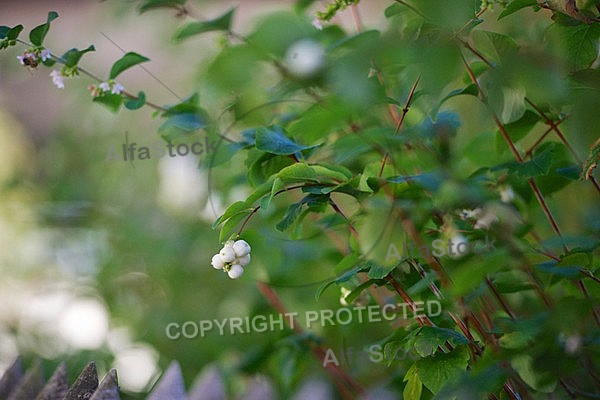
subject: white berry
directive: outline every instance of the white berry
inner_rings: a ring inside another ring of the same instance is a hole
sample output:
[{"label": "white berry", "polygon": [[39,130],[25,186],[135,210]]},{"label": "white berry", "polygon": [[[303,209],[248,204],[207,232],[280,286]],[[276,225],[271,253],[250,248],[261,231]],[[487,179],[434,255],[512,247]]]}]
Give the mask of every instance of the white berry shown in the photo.
[{"label": "white berry", "polygon": [[215,269],[223,269],[224,265],[225,264],[221,255],[222,254],[216,254],[212,257],[211,264]]},{"label": "white berry", "polygon": [[250,245],[244,240],[237,240],[233,245],[233,252],[234,250],[236,256],[238,257],[242,257],[247,255],[250,253],[251,249]]},{"label": "white berry", "polygon": [[234,241],[232,240],[227,240],[229,241],[225,242],[224,247],[227,247],[232,248],[234,244]]},{"label": "white berry", "polygon": [[227,246],[220,250],[220,255],[223,261],[223,262],[228,263],[233,262],[236,256],[236,255],[234,251],[231,247]]},{"label": "white berry", "polygon": [[232,279],[238,279],[243,274],[244,270],[242,266],[238,264],[233,264],[230,268],[228,272],[228,276]]},{"label": "white berry", "polygon": [[241,257],[237,257],[236,262],[238,264],[243,265],[241,266],[246,266],[250,263],[251,257],[250,253],[246,255]]},{"label": "white berry", "polygon": [[286,53],[286,58],[285,63],[291,73],[296,76],[302,78],[306,78],[314,76],[323,67],[325,60],[325,54],[324,49],[319,42],[309,39],[303,39],[292,44]]}]

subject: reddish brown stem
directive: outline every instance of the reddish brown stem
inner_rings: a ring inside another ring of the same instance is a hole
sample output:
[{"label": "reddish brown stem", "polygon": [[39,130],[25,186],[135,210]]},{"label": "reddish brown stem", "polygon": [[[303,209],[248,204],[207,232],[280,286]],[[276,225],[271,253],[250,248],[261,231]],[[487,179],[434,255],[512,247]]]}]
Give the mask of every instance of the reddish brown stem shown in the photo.
[{"label": "reddish brown stem", "polygon": [[510,317],[513,321],[516,317],[514,313],[510,308],[506,302],[504,300],[491,281],[487,276],[485,280],[486,284],[490,290],[494,295],[494,296],[498,301],[502,308]]},{"label": "reddish brown stem", "polygon": [[[336,383],[337,382],[341,381],[356,393],[362,396],[366,393],[363,388],[351,377],[346,374],[343,370],[333,363],[325,363],[326,357],[326,352],[319,346],[315,343],[311,342],[310,346],[313,353],[319,360]],[[263,282],[258,282],[258,287],[262,294],[276,311],[283,315],[289,315],[286,308],[277,293],[267,284]],[[291,320],[286,320],[297,335],[303,335],[304,331],[294,318],[290,316]],[[346,396],[350,394],[346,390],[342,390],[342,393],[346,393]],[[344,397],[352,400],[355,397]],[[292,323],[288,322],[290,321],[295,321]]]}]

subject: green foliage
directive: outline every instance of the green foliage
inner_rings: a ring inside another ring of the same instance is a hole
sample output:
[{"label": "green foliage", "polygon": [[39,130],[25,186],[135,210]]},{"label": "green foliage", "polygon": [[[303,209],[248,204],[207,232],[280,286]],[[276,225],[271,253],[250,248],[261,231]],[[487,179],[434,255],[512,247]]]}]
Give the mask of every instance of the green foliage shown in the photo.
[{"label": "green foliage", "polygon": [[121,58],[114,63],[110,70],[109,79],[114,79],[120,74],[126,70],[134,66],[144,62],[149,61],[149,59],[141,55],[134,52],[128,52]]},{"label": "green foliage", "polygon": [[[442,4],[429,0],[390,1],[377,23],[358,18],[367,5],[354,1],[318,2],[301,0],[288,10],[267,13],[238,32],[233,17],[243,18],[233,7],[214,19],[181,23],[173,38],[188,53],[184,40],[207,32],[221,32],[213,55],[195,70],[194,95],[173,105],[157,106],[146,89],[134,96],[104,92],[92,100],[113,110],[155,108],[159,137],[166,141],[197,140],[200,129],[209,141],[219,139],[216,154],[202,154],[198,174],[210,174],[208,194],[200,190],[205,206],[186,206],[171,214],[153,206],[156,174],[152,168],[147,181],[134,188],[140,191],[139,215],[113,224],[124,244],[114,252],[124,259],[110,260],[99,278],[108,304],[123,318],[132,307],[159,304],[156,311],[149,306],[130,324],[139,336],[149,335],[163,355],[176,354],[197,368],[212,359],[226,366],[228,385],[237,390],[239,375],[259,372],[272,378],[287,398],[314,367],[311,351],[318,356],[348,338],[364,346],[379,345],[385,350],[413,352],[415,359],[391,360],[376,366],[369,361],[330,376],[333,381],[350,374],[366,386],[384,381],[391,393],[411,400],[441,398],[506,398],[513,391],[523,398],[570,390],[597,395],[592,366],[599,358],[596,310],[600,296],[597,164],[600,160],[600,142],[597,138],[600,78],[597,67],[600,26],[591,7],[569,11],[555,2],[459,0]],[[359,307],[381,308],[404,303],[409,316],[368,321],[262,333],[256,336],[164,342],[165,324],[198,317],[200,292],[203,300],[219,299],[202,319],[267,315],[272,312],[269,304],[299,312]],[[214,278],[209,256],[219,242],[240,238],[252,243],[252,259],[241,281]],[[163,8],[191,17],[186,1],[146,0],[139,7],[140,13]],[[149,59],[131,51],[112,64],[108,80]],[[38,55],[55,13],[49,13],[47,22],[31,31],[32,52]],[[92,44],[84,50],[70,49],[57,62],[76,70],[84,53],[96,50]],[[12,46],[24,27],[0,26],[0,44]],[[440,303],[441,313],[412,318],[413,308],[433,301]],[[431,253],[440,245],[467,245],[467,253]],[[354,18],[360,30],[338,26],[336,16]],[[217,213],[208,234],[203,220],[210,204]],[[310,25],[311,11],[325,24],[322,30]],[[267,286],[277,286],[283,300],[264,292]],[[310,44],[306,54],[294,53],[297,44]],[[308,66],[314,68],[305,76],[291,72]],[[143,276],[151,285],[128,283]],[[112,278],[124,264],[128,275]],[[124,181],[122,170],[107,181]],[[145,254],[140,264],[128,253]],[[127,198],[116,197],[132,211]]]},{"label": "green foliage", "polygon": [[180,9],[186,2],[186,0],[147,0],[140,5],[139,9],[139,13],[141,14],[150,10],[158,9],[163,8],[171,8]]},{"label": "green foliage", "polygon": [[29,38],[32,44],[38,46],[42,46],[44,40],[50,28],[50,23],[58,17],[58,13],[54,11],[49,11],[47,18],[47,22],[38,26],[34,28],[30,31]]},{"label": "green foliage", "polygon": [[207,32],[216,31],[229,31],[231,26],[232,20],[236,8],[232,8],[224,14],[212,20],[197,22],[192,22],[183,26],[175,33],[174,38],[175,40],[180,41],[189,38],[189,37]]},{"label": "green foliage", "polygon": [[87,49],[79,50],[75,48],[69,50],[62,55],[61,58],[64,62],[65,66],[70,67],[76,67],[80,60],[82,56],[86,53],[91,51],[95,51],[95,46],[91,45],[86,48]]}]

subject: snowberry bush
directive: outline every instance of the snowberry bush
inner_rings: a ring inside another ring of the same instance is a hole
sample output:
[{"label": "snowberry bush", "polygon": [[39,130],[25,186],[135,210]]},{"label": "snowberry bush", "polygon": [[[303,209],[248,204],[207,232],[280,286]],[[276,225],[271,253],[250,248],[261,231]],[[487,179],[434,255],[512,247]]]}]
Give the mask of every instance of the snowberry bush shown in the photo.
[{"label": "snowberry bush", "polygon": [[[216,255],[197,260],[200,275],[222,270],[232,279],[227,296],[236,296],[236,285],[256,281],[259,294],[281,315],[289,311],[274,288],[311,288],[318,302],[304,295],[287,307],[298,312],[333,300],[359,307],[406,303],[413,310],[426,301],[439,301],[444,311],[439,315],[376,325],[360,323],[314,331],[295,325],[245,359],[238,370],[264,373],[276,381],[282,396],[287,398],[314,366],[323,366],[339,396],[350,400],[380,387],[404,399],[526,399],[599,397],[600,287],[598,253],[600,242],[600,188],[596,166],[600,158],[599,67],[600,9],[595,2],[515,0],[499,1],[458,0],[450,2],[415,0],[380,2],[298,0],[286,11],[270,13],[252,22],[247,32],[239,32],[237,20],[246,18],[230,8],[215,18],[194,18],[202,3],[182,0],[146,0],[140,4],[140,12],[173,10],[186,19],[172,36],[177,44],[211,32],[217,34],[219,49],[208,64],[200,66],[200,91],[173,105],[164,105],[116,79],[123,71],[150,60],[134,51],[115,61],[108,74],[100,75],[83,57],[96,48],[72,49],[60,54],[45,37],[58,15],[53,12],[24,39],[21,25],[0,27],[0,46],[6,56],[30,69],[52,68],[51,79],[60,90],[69,91],[70,79],[89,79],[92,100],[116,112],[151,107],[161,122],[158,135],[165,140],[187,140],[201,133],[220,140],[216,154],[199,162],[211,174],[210,191],[228,198],[234,187],[244,186],[245,198],[228,203],[213,222],[212,241],[224,245]],[[325,362],[328,347],[341,346],[344,336],[366,348],[375,344],[389,351],[414,349],[421,357],[374,366],[364,362],[353,369]],[[494,251],[437,257],[426,250],[436,239],[464,246],[481,239],[494,240]],[[410,242],[416,252],[388,258],[390,245]],[[253,316],[264,313],[264,304],[257,301]]]}]

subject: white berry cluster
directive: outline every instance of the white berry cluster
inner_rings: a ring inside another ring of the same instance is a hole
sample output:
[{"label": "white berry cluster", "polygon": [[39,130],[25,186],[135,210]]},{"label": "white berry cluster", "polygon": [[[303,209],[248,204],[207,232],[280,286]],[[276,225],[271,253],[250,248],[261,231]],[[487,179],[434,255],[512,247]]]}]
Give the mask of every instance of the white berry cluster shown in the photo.
[{"label": "white berry cluster", "polygon": [[244,271],[244,267],[248,265],[251,259],[250,253],[251,249],[250,245],[245,240],[236,240],[238,241],[228,240],[220,251],[212,257],[211,264],[215,269],[224,270],[232,280],[241,277]]}]

